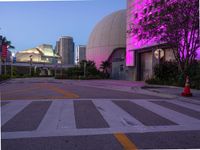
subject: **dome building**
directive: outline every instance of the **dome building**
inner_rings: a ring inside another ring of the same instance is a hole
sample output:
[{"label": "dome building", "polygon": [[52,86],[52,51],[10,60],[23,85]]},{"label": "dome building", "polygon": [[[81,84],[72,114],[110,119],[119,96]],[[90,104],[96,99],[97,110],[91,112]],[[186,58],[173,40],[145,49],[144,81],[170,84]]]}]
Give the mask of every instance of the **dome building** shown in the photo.
[{"label": "dome building", "polygon": [[[99,68],[102,61],[109,60],[111,60],[113,56],[112,55],[114,51],[117,51],[117,49],[121,49],[122,52],[125,53],[126,43],[126,10],[121,10],[116,12],[115,12],[103,18],[95,27],[90,35],[86,50],[86,56],[87,60],[91,60],[95,61],[97,67]],[[118,54],[119,56],[119,51]]]},{"label": "dome building", "polygon": [[111,13],[111,14],[103,18],[94,28],[89,38],[89,39],[86,50],[86,59],[94,61],[96,64],[97,68],[100,68],[102,61],[106,61],[108,60],[111,64],[110,72],[111,74],[111,78],[116,79],[127,79],[127,76],[129,72],[126,68],[125,64],[126,50],[126,10],[119,10],[119,11]]}]

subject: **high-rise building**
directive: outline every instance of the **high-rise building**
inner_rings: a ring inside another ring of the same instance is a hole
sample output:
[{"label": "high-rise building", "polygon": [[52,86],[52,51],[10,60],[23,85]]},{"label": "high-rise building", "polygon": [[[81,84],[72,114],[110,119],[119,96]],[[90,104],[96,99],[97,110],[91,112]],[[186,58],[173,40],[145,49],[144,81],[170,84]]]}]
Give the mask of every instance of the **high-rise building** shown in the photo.
[{"label": "high-rise building", "polygon": [[78,45],[76,48],[76,56],[75,60],[76,64],[77,64],[83,60],[86,60],[86,46],[84,45]]},{"label": "high-rise building", "polygon": [[55,52],[57,54],[61,53],[60,52],[60,41],[56,41]]},{"label": "high-rise building", "polygon": [[68,65],[69,64],[74,64],[74,45],[73,38],[69,36],[62,36],[59,41],[60,41],[59,44],[59,51],[58,49],[59,53],[58,54],[60,55],[62,60],[62,64]]}]

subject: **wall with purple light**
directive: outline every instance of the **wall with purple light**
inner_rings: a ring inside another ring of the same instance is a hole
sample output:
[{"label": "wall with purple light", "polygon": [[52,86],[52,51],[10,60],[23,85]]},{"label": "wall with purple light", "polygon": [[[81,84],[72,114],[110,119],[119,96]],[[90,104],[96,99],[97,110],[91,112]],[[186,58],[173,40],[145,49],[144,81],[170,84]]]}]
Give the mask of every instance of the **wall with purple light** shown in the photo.
[{"label": "wall with purple light", "polygon": [[150,46],[155,45],[157,44],[153,38],[152,40],[147,42],[146,40],[142,40],[138,41],[137,36],[132,33],[130,33],[135,25],[136,27],[138,23],[142,16],[141,15],[144,10],[147,6],[146,4],[150,3],[153,0],[127,0],[127,33],[126,50],[126,65],[129,66],[135,66],[135,62],[134,57],[135,59],[134,50],[141,48],[147,47]]},{"label": "wall with purple light", "polygon": [[200,60],[200,47],[197,51],[197,60]]},{"label": "wall with purple light", "polygon": [[[158,43],[157,44],[153,38],[152,40],[147,42],[147,41],[144,40],[138,41],[137,36],[132,33],[131,32],[133,28],[133,27],[137,26],[138,23],[142,16],[141,15],[141,14],[147,6],[148,3],[151,3],[152,0],[127,0],[127,31],[126,48],[126,66],[135,66],[135,54],[134,50],[150,46],[155,45],[159,44]],[[197,59],[199,59],[200,61],[200,49],[198,50],[197,51]]]},{"label": "wall with purple light", "polygon": [[[135,59],[134,53],[134,49],[136,49],[140,48],[144,45],[144,41],[138,41],[136,35],[135,35],[132,33],[131,32],[132,28],[137,25],[141,16],[139,15],[142,10],[143,12],[144,6],[145,8],[144,0],[127,0],[127,38],[126,45],[127,43],[126,50],[126,65],[129,66],[135,66],[134,57]],[[130,30],[130,34],[129,32]]]}]

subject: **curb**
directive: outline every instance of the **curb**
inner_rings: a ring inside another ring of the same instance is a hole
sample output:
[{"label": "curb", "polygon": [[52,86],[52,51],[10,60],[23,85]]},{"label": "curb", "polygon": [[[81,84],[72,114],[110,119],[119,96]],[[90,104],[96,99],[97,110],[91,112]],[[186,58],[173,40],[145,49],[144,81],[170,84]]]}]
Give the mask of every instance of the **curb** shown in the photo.
[{"label": "curb", "polygon": [[165,94],[161,93],[148,90],[144,89],[141,87],[131,87],[131,90],[136,90],[134,91],[140,94],[144,94],[144,93],[148,95],[154,96],[158,96],[164,98],[170,98],[168,99],[178,98],[178,96],[170,94]]},{"label": "curb", "polygon": [[[159,91],[153,90],[148,90],[148,87],[147,89],[143,88],[144,86],[139,88],[142,88],[140,89],[146,92],[148,91],[149,92],[153,94],[153,93],[158,96],[163,97],[175,98],[179,99],[190,100],[195,100],[199,101],[199,100],[195,98],[185,97],[184,97],[180,95],[168,94],[164,94]],[[155,86],[152,88],[156,87],[160,88],[159,87],[163,88],[161,87],[166,88],[174,88],[179,89],[182,87],[178,88],[180,87],[166,86]],[[151,87],[150,85],[149,87]]]}]

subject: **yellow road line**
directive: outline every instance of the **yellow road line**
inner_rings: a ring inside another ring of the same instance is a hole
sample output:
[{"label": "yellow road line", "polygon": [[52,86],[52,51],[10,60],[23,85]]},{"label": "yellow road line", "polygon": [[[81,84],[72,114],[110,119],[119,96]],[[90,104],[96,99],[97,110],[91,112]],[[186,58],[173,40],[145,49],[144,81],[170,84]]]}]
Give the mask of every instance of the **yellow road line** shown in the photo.
[{"label": "yellow road line", "polygon": [[65,96],[67,98],[79,98],[79,96],[71,92],[68,92],[62,89],[52,86],[50,86],[49,89],[50,89]]},{"label": "yellow road line", "polygon": [[42,86],[47,88],[57,93],[61,94],[66,98],[78,98],[80,97],[76,94],[71,92],[69,92],[57,87],[58,86],[54,86],[50,84],[39,84],[39,86]]},{"label": "yellow road line", "polygon": [[130,140],[125,134],[121,133],[115,133],[114,135],[115,137],[118,141],[124,148],[124,150],[137,150],[137,148],[135,144],[131,141]]}]

